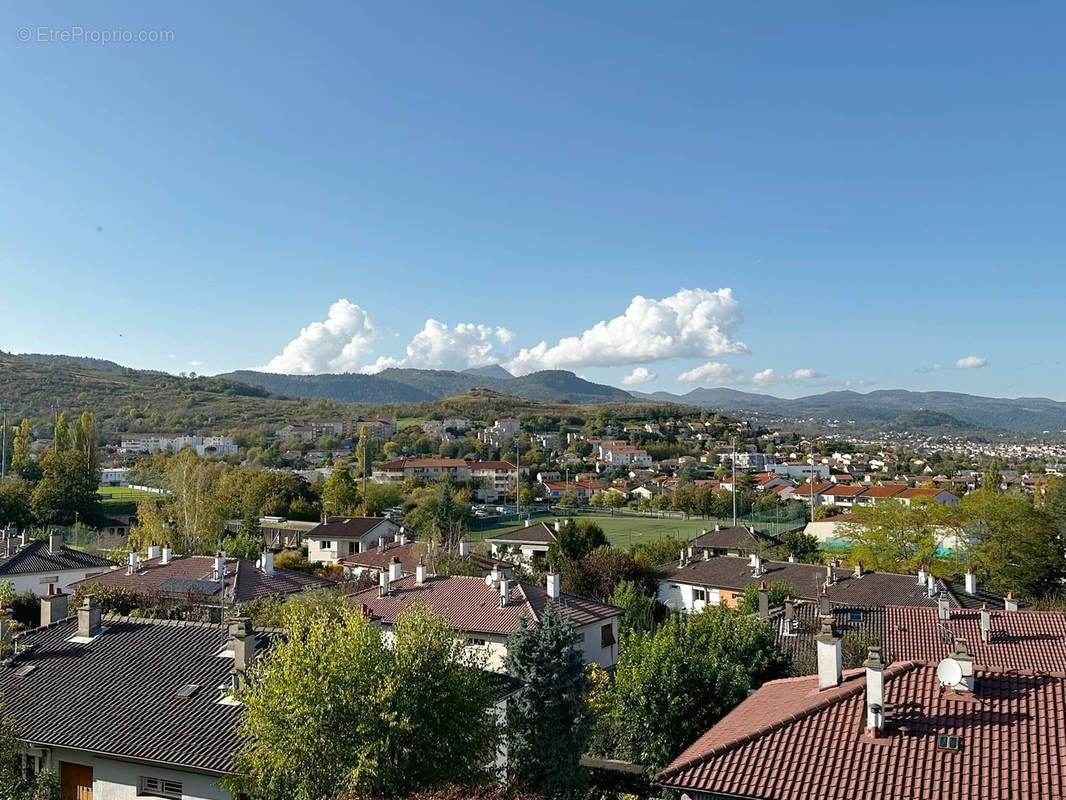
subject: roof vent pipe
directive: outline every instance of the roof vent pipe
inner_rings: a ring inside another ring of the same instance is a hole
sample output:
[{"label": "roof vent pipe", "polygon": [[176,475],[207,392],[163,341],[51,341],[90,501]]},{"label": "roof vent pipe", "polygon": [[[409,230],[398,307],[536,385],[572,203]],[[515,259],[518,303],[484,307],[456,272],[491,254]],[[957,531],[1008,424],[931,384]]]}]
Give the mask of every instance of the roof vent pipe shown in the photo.
[{"label": "roof vent pipe", "polygon": [[980,621],[981,637],[983,642],[987,643],[990,641],[991,623],[990,611],[989,610],[987,604],[983,604],[980,613]]},{"label": "roof vent pipe", "polygon": [[884,664],[881,653],[881,647],[873,646],[868,649],[868,657],[864,664],[866,668],[866,729],[871,736],[876,737],[884,728],[885,717],[884,710],[884,697],[883,678]]}]

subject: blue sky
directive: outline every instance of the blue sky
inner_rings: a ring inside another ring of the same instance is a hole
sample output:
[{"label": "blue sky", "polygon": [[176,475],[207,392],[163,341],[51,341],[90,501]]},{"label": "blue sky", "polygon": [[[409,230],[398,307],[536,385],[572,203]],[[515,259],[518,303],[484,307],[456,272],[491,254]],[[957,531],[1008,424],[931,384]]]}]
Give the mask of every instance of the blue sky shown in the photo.
[{"label": "blue sky", "polygon": [[[459,366],[497,360],[519,370],[561,365],[593,379],[649,390],[721,385],[791,396],[842,387],[944,389],[996,395],[1066,397],[1064,358],[1066,139],[1066,51],[1060,44],[1066,9],[1061,3],[896,3],[876,9],[847,3],[509,2],[326,3],[288,10],[261,3],[7,3],[0,18],[0,267],[4,300],[0,350],[90,354],[138,367],[211,373],[247,367],[356,370],[386,365]],[[123,33],[171,38],[165,42],[85,41]]]}]

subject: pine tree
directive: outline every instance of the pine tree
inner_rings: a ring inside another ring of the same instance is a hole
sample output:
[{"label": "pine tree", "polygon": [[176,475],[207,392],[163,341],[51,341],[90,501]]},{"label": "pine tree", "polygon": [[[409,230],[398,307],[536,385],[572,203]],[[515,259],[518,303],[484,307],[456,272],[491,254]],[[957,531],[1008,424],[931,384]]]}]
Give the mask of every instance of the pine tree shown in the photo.
[{"label": "pine tree", "polygon": [[587,776],[579,761],[590,739],[592,714],[585,699],[587,684],[582,657],[573,626],[550,602],[536,627],[530,627],[523,618],[509,640],[506,666],[510,674],[522,682],[523,687],[508,703],[507,717],[509,777],[518,787],[535,791],[550,798],[576,795],[586,787]]}]

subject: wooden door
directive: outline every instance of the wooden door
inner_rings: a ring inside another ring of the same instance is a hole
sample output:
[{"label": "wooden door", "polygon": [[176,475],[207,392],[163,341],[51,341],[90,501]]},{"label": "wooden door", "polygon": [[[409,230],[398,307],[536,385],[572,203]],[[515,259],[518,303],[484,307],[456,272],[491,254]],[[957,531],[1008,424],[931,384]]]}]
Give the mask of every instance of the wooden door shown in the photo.
[{"label": "wooden door", "polygon": [[61,800],[92,800],[93,794],[93,772],[92,767],[69,762],[60,762]]}]

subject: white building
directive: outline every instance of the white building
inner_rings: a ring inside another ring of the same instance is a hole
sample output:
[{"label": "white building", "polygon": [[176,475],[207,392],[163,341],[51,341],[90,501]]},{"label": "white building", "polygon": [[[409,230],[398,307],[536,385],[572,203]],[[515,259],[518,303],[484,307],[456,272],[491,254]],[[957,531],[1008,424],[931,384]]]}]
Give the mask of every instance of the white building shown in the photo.
[{"label": "white building", "polygon": [[110,571],[115,565],[108,559],[64,546],[62,533],[53,533],[48,540],[30,539],[25,533],[6,535],[0,541],[0,581],[7,580],[11,582],[16,593],[30,592],[39,597],[62,591],[69,591],[71,586],[78,581]]}]

